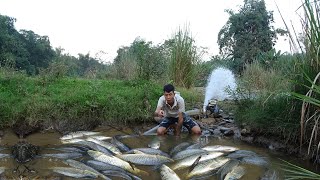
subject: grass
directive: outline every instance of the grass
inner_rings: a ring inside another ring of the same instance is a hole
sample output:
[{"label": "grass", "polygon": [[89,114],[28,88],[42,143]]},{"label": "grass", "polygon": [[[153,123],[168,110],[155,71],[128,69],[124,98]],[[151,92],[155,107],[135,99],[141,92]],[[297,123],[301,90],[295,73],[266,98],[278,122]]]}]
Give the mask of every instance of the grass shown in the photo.
[{"label": "grass", "polygon": [[[48,123],[63,121],[70,122],[91,122],[105,123],[116,122],[120,124],[124,124],[132,122],[145,122],[153,120],[152,115],[157,103],[158,99],[162,94],[162,86],[148,81],[134,81],[106,80],[70,78],[48,78],[43,76],[35,77],[28,77],[24,74],[11,72],[0,69],[0,126],[4,127],[11,126],[18,122],[23,121],[29,124]],[[191,106],[190,104],[194,103],[199,100],[198,94],[191,91],[183,90],[182,94],[188,104],[187,108]]]}]

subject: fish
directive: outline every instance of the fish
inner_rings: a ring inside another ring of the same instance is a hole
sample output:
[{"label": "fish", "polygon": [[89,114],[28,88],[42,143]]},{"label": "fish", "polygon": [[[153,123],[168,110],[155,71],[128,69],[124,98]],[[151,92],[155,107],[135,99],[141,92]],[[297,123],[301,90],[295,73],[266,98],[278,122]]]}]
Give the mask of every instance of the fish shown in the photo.
[{"label": "fish", "polygon": [[123,154],[121,155],[116,155],[121,159],[135,164],[144,165],[158,165],[169,162],[173,162],[174,161],[170,158],[163,156],[159,155],[141,154]]},{"label": "fish", "polygon": [[245,173],[245,168],[241,166],[237,166],[239,165],[235,166],[225,177],[224,180],[237,180],[241,178]]},{"label": "fish", "polygon": [[160,168],[160,172],[161,178],[163,180],[180,180],[180,178],[174,171],[164,164],[162,164]]},{"label": "fish", "polygon": [[112,170],[104,170],[106,171],[102,171],[102,173],[108,176],[112,176],[117,178],[118,177],[122,179],[131,180],[132,180],[131,176],[130,176],[124,172],[120,171]]},{"label": "fish", "polygon": [[96,178],[98,177],[97,174],[94,173],[86,170],[76,169],[77,168],[63,167],[51,167],[52,171],[60,174],[64,174],[63,175],[75,178]]},{"label": "fish", "polygon": [[99,135],[101,136],[98,135],[95,135],[93,136],[89,136],[92,138],[103,141],[106,140],[111,140],[112,138],[113,137],[103,136]]},{"label": "fish", "polygon": [[126,152],[130,150],[130,148],[118,140],[118,139],[120,136],[121,135],[116,135],[112,138],[111,143],[112,143],[116,145],[121,151]]},{"label": "fish", "polygon": [[102,171],[103,174],[108,175],[107,173],[103,173],[103,171],[107,172],[107,171],[111,172],[109,171],[121,172],[126,174],[133,178],[134,179],[138,180],[142,179],[138,177],[122,168],[99,161],[93,160],[88,160],[86,163],[86,164],[95,169],[99,171]]},{"label": "fish", "polygon": [[95,135],[100,133],[100,132],[84,131],[75,131],[77,132],[72,132],[65,135],[61,137],[60,136],[60,140],[65,140],[77,138],[87,136]]},{"label": "fish", "polygon": [[136,148],[131,150],[125,153],[128,153],[126,154],[133,153],[137,154],[135,151],[135,150],[138,151],[148,154],[156,155],[160,155],[168,157],[169,157],[171,156],[166,153],[158,149],[148,148]]},{"label": "fish", "polygon": [[206,146],[202,148],[203,150],[210,151],[217,151],[228,152],[232,152],[240,149],[235,147],[229,146],[218,145],[214,145],[212,146]]},{"label": "fish", "polygon": [[188,174],[186,178],[192,178],[196,176],[200,176],[205,175],[212,172],[213,171],[215,171],[226,163],[231,159],[223,157],[218,157],[213,159],[207,160],[197,164],[192,171]]},{"label": "fish", "polygon": [[88,136],[87,141],[89,141],[95,143],[109,150],[114,154],[122,154],[118,148],[117,147],[117,146],[111,143],[104,141],[103,141],[89,137]]},{"label": "fish", "polygon": [[181,151],[185,149],[189,146],[190,146],[190,143],[188,142],[185,142],[181,143],[174,147],[169,153],[170,156],[172,156],[176,154],[176,153]]},{"label": "fish", "polygon": [[87,141],[83,139],[72,139],[70,140],[65,140],[61,142],[65,143],[69,143],[83,145],[88,147],[93,150],[99,151],[105,154],[110,155],[114,155],[111,151],[100,145],[93,142]]},{"label": "fish", "polygon": [[68,152],[73,152],[84,153],[87,151],[74,147],[54,147],[52,148],[46,148],[46,149],[59,151]]},{"label": "fish", "polygon": [[47,154],[42,154],[39,156],[44,157],[48,157],[62,159],[74,159],[84,156],[80,153],[74,152],[70,153],[63,153]]},{"label": "fish", "polygon": [[225,154],[221,152],[205,152],[197,155],[193,155],[185,158],[178,161],[172,166],[170,167],[174,170],[176,170],[188,167],[192,165],[197,159],[198,158],[200,157],[199,162],[205,161],[207,160],[216,158]]},{"label": "fish", "polygon": [[0,153],[0,158],[7,158],[12,156],[13,155],[9,154]]},{"label": "fish", "polygon": [[68,160],[62,161],[66,164],[72,167],[83,170],[86,170],[94,173],[103,179],[107,180],[111,180],[111,179],[107,177],[103,174],[102,174],[93,168],[81,162],[71,159],[66,159]]},{"label": "fish", "polygon": [[153,139],[148,145],[149,148],[158,149],[160,148],[160,141],[157,136],[154,138]]},{"label": "fish", "polygon": [[228,162],[222,167],[221,167],[217,173],[220,180],[223,180],[226,175],[227,174],[232,171],[233,168],[239,165],[240,162],[237,160],[233,160],[233,159]]},{"label": "fish", "polygon": [[192,155],[199,155],[207,152],[206,150],[200,149],[186,149],[188,150],[184,150],[177,153],[172,157],[175,160],[183,159],[185,158]]},{"label": "fish", "polygon": [[228,155],[227,157],[230,158],[236,159],[245,157],[258,156],[255,152],[246,150],[238,150],[229,154]]},{"label": "fish", "polygon": [[121,171],[126,172],[125,169],[121,168],[122,167],[115,166],[110,164],[95,160],[89,160],[85,163],[89,166],[99,171],[112,170]]},{"label": "fish", "polygon": [[0,175],[5,172],[5,169],[7,168],[3,167],[0,167]]},{"label": "fish", "polygon": [[134,174],[139,174],[148,175],[148,173],[139,169],[135,167],[133,167],[127,162],[117,157],[104,154],[98,151],[88,150],[87,152],[89,156],[90,156],[96,160],[109,164],[122,168]]}]

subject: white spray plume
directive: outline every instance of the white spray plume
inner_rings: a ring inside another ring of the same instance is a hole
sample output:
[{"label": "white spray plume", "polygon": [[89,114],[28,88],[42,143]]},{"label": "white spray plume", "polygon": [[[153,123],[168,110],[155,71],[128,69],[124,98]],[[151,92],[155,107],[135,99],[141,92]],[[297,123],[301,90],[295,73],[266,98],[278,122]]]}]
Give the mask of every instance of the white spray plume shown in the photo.
[{"label": "white spray plume", "polygon": [[204,112],[205,110],[206,105],[207,106],[210,99],[215,99],[219,101],[225,100],[230,98],[228,94],[225,90],[227,89],[225,88],[230,88],[231,90],[235,90],[236,86],[235,78],[233,73],[229,70],[224,68],[218,68],[213,70],[208,80],[208,81],[205,93],[204,108]]}]

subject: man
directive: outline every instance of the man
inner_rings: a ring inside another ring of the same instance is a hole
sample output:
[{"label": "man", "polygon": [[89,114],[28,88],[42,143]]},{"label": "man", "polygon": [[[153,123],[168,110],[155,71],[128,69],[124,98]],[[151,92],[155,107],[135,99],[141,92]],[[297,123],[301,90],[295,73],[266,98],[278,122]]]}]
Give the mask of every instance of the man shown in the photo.
[{"label": "man", "polygon": [[163,90],[164,94],[159,98],[157,107],[155,112],[155,116],[162,118],[162,120],[157,130],[157,134],[160,135],[164,135],[169,127],[174,127],[175,129],[175,135],[178,136],[180,135],[182,125],[184,125],[189,131],[189,132],[194,134],[201,135],[201,130],[199,126],[185,113],[185,106],[184,99],[179,95],[174,93],[174,86],[170,84],[168,84],[164,86]]}]

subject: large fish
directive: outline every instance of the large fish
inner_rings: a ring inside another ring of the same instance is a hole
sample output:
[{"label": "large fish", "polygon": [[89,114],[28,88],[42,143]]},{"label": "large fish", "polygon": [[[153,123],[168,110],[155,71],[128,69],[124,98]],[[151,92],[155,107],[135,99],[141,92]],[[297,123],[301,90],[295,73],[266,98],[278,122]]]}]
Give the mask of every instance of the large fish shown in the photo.
[{"label": "large fish", "polygon": [[212,159],[198,163],[194,168],[187,176],[188,179],[196,176],[196,177],[205,175],[217,170],[231,159],[223,157],[217,157],[219,158]]},{"label": "large fish", "polygon": [[118,140],[118,139],[120,136],[121,135],[116,135],[112,138],[111,143],[112,143],[116,145],[121,151],[126,152],[130,150],[130,148]]},{"label": "large fish", "polygon": [[219,169],[218,174],[219,180],[223,180],[226,175],[227,174],[232,171],[232,169],[239,165],[240,162],[237,160],[231,160],[224,165],[224,166]]},{"label": "large fish", "polygon": [[193,155],[180,160],[175,163],[171,168],[174,170],[176,170],[191,166],[197,159],[197,158],[201,157],[200,158],[199,162],[205,161],[207,160],[216,158],[223,155],[225,153],[219,152],[204,152],[203,154],[197,155]]},{"label": "large fish", "polygon": [[172,157],[174,160],[178,160],[183,159],[189,156],[194,155],[199,155],[207,152],[206,150],[200,149],[187,149],[182,151],[181,151],[177,153]]},{"label": "large fish", "polygon": [[117,154],[122,154],[118,148],[117,147],[117,146],[111,143],[104,141],[103,141],[89,137],[88,136],[87,141],[89,141],[95,143],[111,151],[112,153]]},{"label": "large fish", "polygon": [[66,167],[51,167],[52,171],[57,172],[55,173],[63,174],[63,175],[75,178],[97,178],[98,176],[98,175],[92,172],[85,170],[78,169],[74,168]]},{"label": "large fish", "polygon": [[171,169],[167,166],[163,164],[162,166],[161,164],[160,171],[161,179],[164,180],[180,180],[179,176]]},{"label": "large fish", "polygon": [[168,157],[171,157],[168,154],[158,149],[148,148],[137,148],[133,149],[125,153],[133,153],[138,154],[136,153],[137,151],[140,152],[138,151],[145,153],[145,154],[160,155]]},{"label": "large fish", "polygon": [[228,152],[232,152],[238,150],[238,148],[230,146],[216,145],[212,145],[214,146],[206,146],[201,149],[203,149],[207,151],[215,151]]},{"label": "large fish", "polygon": [[181,151],[185,149],[189,146],[190,146],[190,143],[188,142],[183,142],[181,143],[176,146],[170,151],[169,155],[172,156]]},{"label": "large fish", "polygon": [[136,180],[140,180],[142,179],[138,177],[122,168],[99,161],[93,160],[88,160],[86,163],[86,164],[95,169],[99,171],[103,171],[101,172],[106,175],[108,175],[107,173],[103,173],[104,172],[108,172],[108,173],[113,171],[116,172],[124,173],[128,175],[134,179]]},{"label": "large fish", "polygon": [[100,145],[93,142],[87,141],[83,139],[70,139],[72,140],[67,140],[61,141],[66,144],[66,143],[68,144],[72,143],[70,144],[77,144],[86,146],[96,151],[99,151],[108,155],[113,155],[113,153],[109,150],[104,147],[103,147]]},{"label": "large fish", "polygon": [[142,165],[158,165],[163,164],[168,162],[172,162],[174,161],[170,158],[163,156],[159,155],[141,154],[124,154],[116,156],[119,157],[119,158],[132,163]]},{"label": "large fish", "polygon": [[102,153],[98,151],[88,150],[88,152],[87,153],[96,160],[109,164],[122,168],[130,172],[135,174],[139,174],[148,175],[148,173],[139,169],[135,167],[133,167],[127,162],[119,158],[114,156],[110,156]]},{"label": "large fish", "polygon": [[72,167],[83,170],[86,170],[94,173],[101,177],[103,179],[107,180],[111,180],[111,179],[107,177],[103,174],[102,174],[93,168],[81,162],[74,160],[70,159],[66,159],[68,160],[62,161],[66,164]]},{"label": "large fish", "polygon": [[158,149],[160,148],[160,141],[158,137],[159,136],[155,136],[152,140],[148,145],[149,148]]},{"label": "large fish", "polygon": [[230,171],[232,172],[230,172],[225,176],[224,180],[237,180],[241,178],[245,173],[245,168],[241,166],[236,166]]},{"label": "large fish", "polygon": [[74,152],[70,153],[63,153],[47,154],[42,154],[39,156],[44,157],[48,157],[60,159],[74,159],[84,156],[80,153]]},{"label": "large fish", "polygon": [[100,132],[84,131],[79,131],[75,132],[72,132],[65,135],[59,138],[62,140],[72,139],[86,136],[90,136],[95,135],[100,133]]}]

